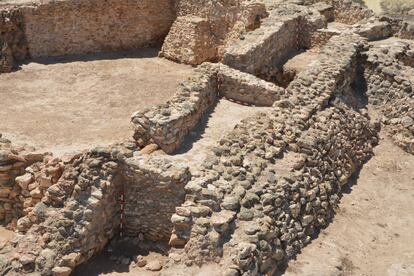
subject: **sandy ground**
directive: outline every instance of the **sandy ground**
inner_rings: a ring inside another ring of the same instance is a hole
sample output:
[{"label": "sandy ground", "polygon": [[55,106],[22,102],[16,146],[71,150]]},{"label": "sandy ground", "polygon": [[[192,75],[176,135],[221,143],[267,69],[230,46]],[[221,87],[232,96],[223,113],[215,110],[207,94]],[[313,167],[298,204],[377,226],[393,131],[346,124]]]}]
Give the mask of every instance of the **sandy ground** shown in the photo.
[{"label": "sandy ground", "polygon": [[407,154],[391,142],[389,138],[382,137],[379,145],[375,150],[375,156],[365,165],[356,181],[343,196],[336,216],[331,224],[294,260],[290,262],[285,275],[371,275],[379,276],[383,275],[396,276],[414,275],[414,215],[413,211],[414,193],[414,156]]},{"label": "sandy ground", "polygon": [[171,62],[167,60],[158,58],[156,49],[145,49],[132,53],[108,54],[100,54],[84,57],[58,58],[33,62],[23,66],[21,70],[12,73],[0,75],[0,132],[6,137],[17,143],[28,143],[38,148],[59,153],[88,148],[92,146],[108,144],[132,137],[132,131],[130,127],[130,117],[133,112],[151,105],[164,103],[173,95],[178,85],[190,76],[192,67]]}]

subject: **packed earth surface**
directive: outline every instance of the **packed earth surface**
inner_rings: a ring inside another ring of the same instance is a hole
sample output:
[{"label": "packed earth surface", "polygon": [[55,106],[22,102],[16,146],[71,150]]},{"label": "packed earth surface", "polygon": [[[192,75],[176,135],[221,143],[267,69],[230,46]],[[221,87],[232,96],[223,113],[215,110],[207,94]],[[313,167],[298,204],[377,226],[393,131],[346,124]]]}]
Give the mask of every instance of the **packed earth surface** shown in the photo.
[{"label": "packed earth surface", "polygon": [[414,190],[414,5],[411,1],[285,0],[0,0],[0,275],[82,276],[87,275],[195,275],[242,276],[267,275],[414,275],[414,216],[412,211]]}]

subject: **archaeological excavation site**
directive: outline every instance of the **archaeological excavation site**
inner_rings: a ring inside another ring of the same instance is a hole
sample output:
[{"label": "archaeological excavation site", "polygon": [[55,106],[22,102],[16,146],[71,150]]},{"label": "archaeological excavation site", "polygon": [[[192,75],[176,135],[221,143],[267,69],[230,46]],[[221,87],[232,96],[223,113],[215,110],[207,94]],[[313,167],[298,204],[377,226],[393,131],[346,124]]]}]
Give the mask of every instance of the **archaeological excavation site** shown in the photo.
[{"label": "archaeological excavation site", "polygon": [[414,275],[414,23],[406,18],[375,13],[360,1],[336,0],[0,0],[0,275],[113,275],[186,275],[226,276],[289,275]]}]

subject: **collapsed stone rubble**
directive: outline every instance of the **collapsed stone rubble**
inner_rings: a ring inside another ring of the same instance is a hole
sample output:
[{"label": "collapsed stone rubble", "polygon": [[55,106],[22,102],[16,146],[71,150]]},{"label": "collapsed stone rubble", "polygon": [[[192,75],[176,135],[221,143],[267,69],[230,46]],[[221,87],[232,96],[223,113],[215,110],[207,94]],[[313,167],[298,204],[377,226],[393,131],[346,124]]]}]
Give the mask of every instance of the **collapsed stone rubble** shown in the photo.
[{"label": "collapsed stone rubble", "polygon": [[[161,2],[152,7],[150,1],[143,12],[166,8],[169,12],[165,19],[155,19],[157,36],[128,37],[128,41],[137,39],[135,48],[166,37],[159,55],[175,61],[198,65],[192,77],[180,85],[172,98],[164,104],[137,111],[132,115],[133,139],[65,156],[55,156],[51,153],[41,153],[28,146],[17,146],[0,135],[0,220],[17,233],[16,238],[0,248],[0,273],[10,275],[37,273],[41,275],[70,275],[78,266],[97,254],[121,231],[125,235],[154,242],[170,243],[169,253],[165,266],[156,265],[161,275],[184,274],[187,268],[215,263],[225,275],[270,275],[307,245],[333,218],[341,196],[342,189],[372,155],[381,125],[405,151],[414,154],[413,42],[400,39],[402,23],[379,18],[361,5],[348,1],[282,1],[256,1],[178,0]],[[45,29],[38,36],[26,33],[40,28],[32,16],[48,15],[47,20],[55,20],[50,12],[52,3],[1,9],[0,69],[7,72],[28,56],[47,56],[62,53],[73,54],[85,49],[78,42],[60,37],[64,43],[57,48],[43,41]],[[184,164],[168,158],[181,148],[186,138],[216,106],[223,99],[246,105],[265,106],[270,109],[241,121],[220,138],[207,157],[198,164]],[[287,61],[295,55],[306,52],[309,63],[301,69],[285,72]],[[66,0],[54,7],[57,11],[86,12],[84,8]],[[93,39],[87,51],[114,49],[123,45],[102,44]],[[119,0],[120,10],[130,6]],[[342,28],[332,29],[331,23],[339,24]],[[141,264],[151,270],[155,264]],[[40,49],[44,42],[51,47]],[[91,25],[84,30],[95,30]]]}]

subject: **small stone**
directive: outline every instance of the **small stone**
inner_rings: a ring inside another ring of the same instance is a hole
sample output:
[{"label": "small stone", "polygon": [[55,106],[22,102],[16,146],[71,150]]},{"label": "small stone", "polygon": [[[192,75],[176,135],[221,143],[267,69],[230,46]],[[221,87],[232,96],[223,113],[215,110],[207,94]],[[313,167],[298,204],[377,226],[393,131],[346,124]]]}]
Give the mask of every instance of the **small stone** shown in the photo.
[{"label": "small stone", "polygon": [[67,267],[54,267],[52,270],[53,276],[69,276],[71,274],[72,270],[71,268]]},{"label": "small stone", "polygon": [[79,262],[80,254],[78,253],[72,253],[67,255],[66,254],[63,258],[62,256],[62,264],[65,266],[69,267],[73,269],[77,264],[78,260]]},{"label": "small stone", "polygon": [[35,256],[27,254],[20,257],[20,263],[23,265],[27,265],[31,264],[35,262]]},{"label": "small stone", "polygon": [[162,265],[160,261],[156,260],[155,260],[148,262],[145,267],[147,270],[152,271],[160,271],[162,269]]},{"label": "small stone", "polygon": [[141,255],[137,256],[136,265],[139,267],[143,267],[147,265],[147,261],[142,257],[144,256],[139,256]]},{"label": "small stone", "polygon": [[214,228],[217,232],[221,233],[225,232],[229,228],[229,224],[234,220],[235,216],[235,212],[229,211],[228,210],[224,210],[218,213],[214,213],[212,216],[211,221]]},{"label": "small stone", "polygon": [[29,184],[32,182],[33,178],[32,174],[28,173],[27,173],[23,175],[15,178],[16,183],[24,190],[27,190]]},{"label": "small stone", "polygon": [[225,210],[230,210],[235,211],[239,209],[240,207],[239,199],[238,198],[233,196],[229,196],[229,197],[224,198],[222,205],[221,203],[222,208],[227,209]]},{"label": "small stone", "polygon": [[241,220],[248,221],[252,220],[254,216],[254,212],[248,209],[245,209],[243,208],[238,215],[238,218]]}]

